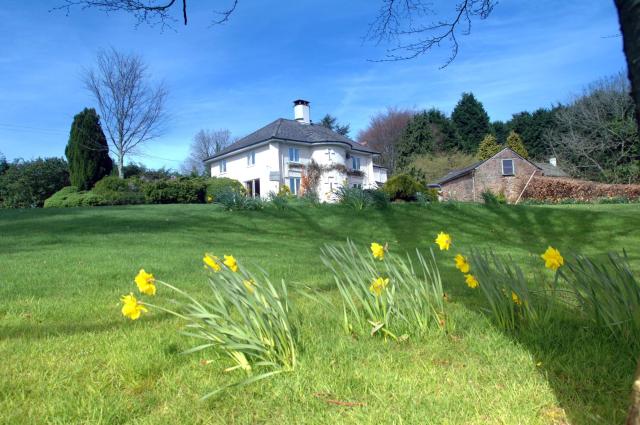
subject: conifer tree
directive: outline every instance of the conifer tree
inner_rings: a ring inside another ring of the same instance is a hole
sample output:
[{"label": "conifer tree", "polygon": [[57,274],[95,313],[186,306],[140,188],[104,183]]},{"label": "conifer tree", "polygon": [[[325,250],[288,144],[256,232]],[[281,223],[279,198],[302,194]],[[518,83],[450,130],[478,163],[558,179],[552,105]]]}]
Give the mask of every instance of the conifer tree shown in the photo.
[{"label": "conifer tree", "polygon": [[108,144],[100,124],[100,119],[94,108],[86,108],[74,117],[69,139],[65,152],[69,164],[69,168],[71,184],[81,190],[90,190],[98,180],[110,173],[114,165],[108,154]]},{"label": "conifer tree", "polygon": [[489,117],[482,104],[476,99],[472,93],[463,93],[461,98],[452,113],[451,118],[459,136],[457,146],[459,150],[468,153],[476,152],[478,146],[486,134],[491,133],[491,126]]},{"label": "conifer tree", "polygon": [[480,160],[485,160],[490,158],[501,150],[501,146],[497,144],[497,140],[495,136],[491,134],[487,134],[482,141],[478,147],[477,155]]},{"label": "conifer tree", "polygon": [[528,158],[528,153],[525,147],[522,139],[518,133],[511,131],[508,136],[506,141],[506,145],[515,152],[524,158]]}]

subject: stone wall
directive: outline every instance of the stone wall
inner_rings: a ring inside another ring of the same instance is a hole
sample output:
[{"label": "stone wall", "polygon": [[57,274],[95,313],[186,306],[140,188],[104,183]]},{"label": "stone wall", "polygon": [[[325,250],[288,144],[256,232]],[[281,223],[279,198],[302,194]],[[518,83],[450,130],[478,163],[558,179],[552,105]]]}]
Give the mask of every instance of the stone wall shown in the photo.
[{"label": "stone wall", "polygon": [[[489,190],[495,194],[503,193],[509,202],[515,202],[526,183],[534,172],[538,175],[543,174],[540,170],[528,161],[524,160],[509,150],[503,150],[495,156],[481,164],[471,173],[441,185],[444,200],[471,201],[482,201],[482,192]],[[515,171],[513,176],[502,176],[502,159],[513,159]]]}]

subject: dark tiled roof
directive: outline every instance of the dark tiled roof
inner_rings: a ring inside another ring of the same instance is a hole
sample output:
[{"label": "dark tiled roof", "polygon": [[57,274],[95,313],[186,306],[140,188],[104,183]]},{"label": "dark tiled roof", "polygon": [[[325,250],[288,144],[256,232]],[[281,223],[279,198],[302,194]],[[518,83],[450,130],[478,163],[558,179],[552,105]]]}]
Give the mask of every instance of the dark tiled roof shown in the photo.
[{"label": "dark tiled roof", "polygon": [[542,169],[544,176],[553,177],[570,177],[568,174],[558,167],[546,162],[536,162],[535,165]]},{"label": "dark tiled roof", "polygon": [[378,154],[378,152],[368,147],[358,143],[323,126],[314,124],[303,124],[296,121],[280,118],[232,144],[206,160],[207,161],[224,155],[240,149],[273,139],[279,139],[311,144],[318,143],[336,142],[345,144],[356,150],[369,153]]},{"label": "dark tiled roof", "polygon": [[485,161],[479,161],[469,166],[459,169],[453,170],[448,173],[443,177],[438,180],[431,185],[440,185],[445,183],[456,179],[470,173],[471,172]]}]

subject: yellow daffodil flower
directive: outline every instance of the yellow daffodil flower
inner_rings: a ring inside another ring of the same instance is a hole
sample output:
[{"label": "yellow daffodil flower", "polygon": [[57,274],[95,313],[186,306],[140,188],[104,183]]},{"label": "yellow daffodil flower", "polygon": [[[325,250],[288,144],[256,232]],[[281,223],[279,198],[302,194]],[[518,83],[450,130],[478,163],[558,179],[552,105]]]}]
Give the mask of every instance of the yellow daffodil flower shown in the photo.
[{"label": "yellow daffodil flower", "polygon": [[375,242],[372,242],[370,248],[374,257],[375,258],[379,260],[384,260],[385,250],[383,246]]},{"label": "yellow daffodil flower", "polygon": [[479,283],[477,279],[471,274],[465,274],[465,281],[469,288],[473,289],[477,287],[478,287]]},{"label": "yellow daffodil flower", "polygon": [[151,295],[155,295],[156,291],[156,288],[154,284],[155,280],[153,274],[147,273],[144,269],[140,269],[139,273],[137,275],[134,280],[139,290],[142,294]]},{"label": "yellow daffodil flower", "polygon": [[512,291],[511,297],[513,301],[516,305],[521,305],[522,303],[521,299],[519,297],[516,293]]},{"label": "yellow daffodil flower", "polygon": [[205,269],[208,265],[213,271],[218,272],[222,269],[219,263],[219,258],[215,256],[213,256],[209,254],[205,254],[203,258],[203,262],[205,263]]},{"label": "yellow daffodil flower", "polygon": [[452,243],[450,235],[443,232],[439,232],[435,241],[435,243],[439,246],[440,250],[449,250],[451,243]]},{"label": "yellow daffodil flower", "polygon": [[224,255],[224,265],[226,265],[231,271],[236,272],[238,271],[238,266],[236,260],[233,256],[229,255]]},{"label": "yellow daffodil flower", "polygon": [[214,199],[213,196],[209,195],[207,198],[207,200],[209,203],[213,202]]},{"label": "yellow daffodil flower", "polygon": [[380,296],[385,288],[387,287],[389,280],[388,278],[377,277],[379,278],[372,280],[372,282],[369,288],[370,292],[375,295]]},{"label": "yellow daffodil flower", "polygon": [[545,267],[555,271],[564,264],[564,260],[559,251],[556,249],[549,246],[545,252],[540,256],[545,262]]},{"label": "yellow daffodil flower", "polygon": [[249,280],[243,280],[243,283],[247,290],[250,294],[253,294],[255,290],[255,283],[252,278]]},{"label": "yellow daffodil flower", "polygon": [[460,254],[457,254],[455,258],[455,267],[463,273],[468,273],[470,269],[470,266],[467,261],[465,257]]},{"label": "yellow daffodil flower", "polygon": [[121,298],[123,305],[121,310],[123,315],[133,320],[137,320],[140,316],[142,312],[146,312],[148,311],[144,306],[140,304],[132,293],[128,294],[130,295],[126,295]]}]

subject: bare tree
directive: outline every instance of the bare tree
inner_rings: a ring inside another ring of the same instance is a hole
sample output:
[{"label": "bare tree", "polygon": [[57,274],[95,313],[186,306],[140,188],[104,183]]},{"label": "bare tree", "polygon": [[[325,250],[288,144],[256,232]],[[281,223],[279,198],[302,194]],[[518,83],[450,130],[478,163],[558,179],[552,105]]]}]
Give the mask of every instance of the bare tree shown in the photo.
[{"label": "bare tree", "polygon": [[99,107],[101,118],[109,140],[109,150],[116,157],[119,177],[123,178],[124,157],[134,152],[141,144],[158,137],[162,132],[165,116],[165,101],[167,92],[163,84],[150,85],[147,67],[139,56],[120,53],[114,49],[98,52],[96,67],[85,71],[84,76],[85,87],[94,95]]},{"label": "bare tree", "polygon": [[182,166],[182,172],[186,174],[193,173],[200,175],[205,173],[204,161],[225,148],[232,142],[231,133],[228,129],[211,130],[205,129],[201,129],[194,137],[190,147],[190,154]]},{"label": "bare tree", "polygon": [[386,112],[381,112],[373,116],[367,128],[358,132],[357,141],[381,152],[381,164],[389,169],[390,173],[394,171],[397,165],[397,145],[408,123],[414,115],[415,111],[393,108],[388,108]]},{"label": "bare tree", "polygon": [[633,162],[638,160],[640,153],[640,141],[636,124],[634,103],[629,94],[629,83],[625,75],[621,73],[614,76],[600,80],[587,87],[583,94],[577,97],[567,106],[558,110],[556,114],[556,127],[547,136],[551,147],[565,165],[573,168],[573,174],[584,178],[614,183],[631,182],[635,177],[629,174],[629,166],[633,166]]}]

